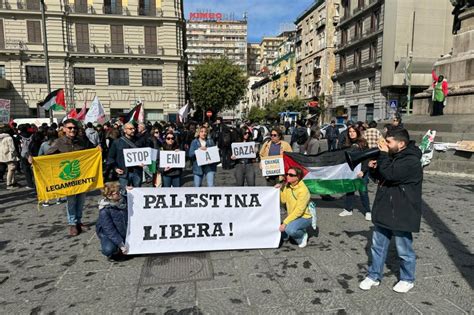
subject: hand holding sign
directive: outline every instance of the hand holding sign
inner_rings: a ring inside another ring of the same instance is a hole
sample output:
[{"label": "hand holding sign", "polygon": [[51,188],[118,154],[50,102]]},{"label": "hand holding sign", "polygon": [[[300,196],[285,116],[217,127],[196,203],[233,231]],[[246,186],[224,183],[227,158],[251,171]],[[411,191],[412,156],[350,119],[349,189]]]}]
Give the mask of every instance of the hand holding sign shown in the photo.
[{"label": "hand holding sign", "polygon": [[233,156],[237,159],[252,158],[256,158],[255,142],[240,142],[236,143],[232,143],[231,145]]},{"label": "hand holding sign", "polygon": [[214,147],[209,147],[204,151],[201,146],[201,148],[195,151],[195,154],[198,166],[201,166],[220,162],[220,158],[219,154],[218,149],[215,145]]},{"label": "hand holding sign", "polygon": [[262,158],[261,161],[262,175],[265,176],[270,176],[283,175],[284,173],[284,166],[283,157],[281,156],[269,156],[271,157]]}]

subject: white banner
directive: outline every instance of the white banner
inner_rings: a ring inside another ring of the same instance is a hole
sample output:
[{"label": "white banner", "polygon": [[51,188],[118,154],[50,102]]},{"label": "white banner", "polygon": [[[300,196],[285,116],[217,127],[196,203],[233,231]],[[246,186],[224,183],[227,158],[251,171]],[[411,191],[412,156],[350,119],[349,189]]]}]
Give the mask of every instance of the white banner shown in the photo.
[{"label": "white banner", "polygon": [[137,148],[123,149],[124,158],[125,162],[125,166],[127,167],[143,165],[150,165],[152,162],[152,155],[151,148],[147,147],[148,148]]},{"label": "white banner", "polygon": [[160,168],[164,168],[168,167],[173,168],[184,168],[185,166],[185,151],[160,151],[160,158],[159,162]]},{"label": "white banner", "polygon": [[217,145],[212,147],[208,147],[206,151],[199,149],[195,150],[195,154],[198,166],[201,166],[220,162],[220,158],[218,149]]},{"label": "white banner", "polygon": [[272,156],[264,158],[261,158],[262,174],[264,176],[268,176],[283,175],[284,173],[284,165],[283,158],[280,154],[279,156]]},{"label": "white banner", "polygon": [[143,254],[176,252],[266,248],[277,248],[279,244],[281,235],[279,231],[280,217],[279,189],[271,187],[239,187],[199,188],[183,187],[181,188],[134,188],[128,191],[128,223],[126,243],[129,249],[129,254]]},{"label": "white banner", "polygon": [[235,143],[232,143],[231,146],[232,150],[232,154],[238,159],[251,158],[256,158],[256,153],[255,142],[239,142]]}]

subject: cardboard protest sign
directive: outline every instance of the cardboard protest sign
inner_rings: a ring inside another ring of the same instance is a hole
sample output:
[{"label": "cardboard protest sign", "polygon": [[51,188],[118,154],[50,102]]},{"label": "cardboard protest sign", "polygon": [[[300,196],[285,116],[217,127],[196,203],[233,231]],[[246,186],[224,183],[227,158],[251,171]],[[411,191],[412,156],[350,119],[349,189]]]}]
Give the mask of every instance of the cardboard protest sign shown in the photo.
[{"label": "cardboard protest sign", "polygon": [[241,249],[260,248],[277,248],[279,244],[281,235],[279,231],[280,219],[279,189],[271,187],[219,187],[219,189],[203,187],[198,189],[187,187],[180,188],[134,188],[128,192],[128,223],[126,241],[130,254],[140,254]]},{"label": "cardboard protest sign", "polygon": [[148,165],[152,164],[152,153],[151,148],[147,147],[148,148],[135,148],[125,149],[123,150],[125,165],[127,167],[143,165]]},{"label": "cardboard protest sign", "polygon": [[235,143],[232,143],[231,146],[232,150],[232,154],[238,159],[251,158],[256,158],[256,153],[255,142],[239,142]]},{"label": "cardboard protest sign", "polygon": [[283,157],[280,155],[276,156],[272,156],[263,158],[261,158],[262,171],[262,175],[265,176],[271,176],[282,175],[285,173],[284,166]]},{"label": "cardboard protest sign", "polygon": [[218,149],[217,145],[212,147],[208,147],[206,151],[199,149],[195,150],[195,154],[198,166],[201,166],[220,162],[220,158]]},{"label": "cardboard protest sign", "polygon": [[102,153],[98,148],[76,151],[60,154],[33,157],[33,168],[38,198],[38,201],[45,201],[57,198],[74,195],[85,192],[101,188],[103,187],[102,163]]},{"label": "cardboard protest sign", "polygon": [[185,151],[160,151],[160,158],[159,162],[160,168],[164,168],[168,167],[173,168],[184,168],[185,166]]}]

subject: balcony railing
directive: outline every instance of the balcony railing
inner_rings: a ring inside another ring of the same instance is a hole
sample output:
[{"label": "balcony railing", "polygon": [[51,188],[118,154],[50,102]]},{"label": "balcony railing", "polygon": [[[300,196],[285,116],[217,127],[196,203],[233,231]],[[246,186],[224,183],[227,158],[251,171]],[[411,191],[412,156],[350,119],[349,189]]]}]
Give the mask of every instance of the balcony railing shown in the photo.
[{"label": "balcony railing", "polygon": [[153,8],[147,8],[139,7],[137,11],[137,14],[140,16],[151,16],[162,17],[163,15],[163,13],[161,9]]},{"label": "balcony railing", "polygon": [[32,0],[22,1],[18,0],[17,3],[17,9],[22,10],[26,10],[39,11],[40,9],[40,1]]},{"label": "balcony railing", "polygon": [[121,6],[114,6],[104,5],[103,8],[103,13],[106,14],[122,15],[123,13],[123,7]]},{"label": "balcony railing", "polygon": [[321,18],[315,25],[316,29],[318,29],[326,25],[326,18]]},{"label": "balcony railing", "polygon": [[0,9],[7,9],[7,10],[11,9],[11,4],[6,0],[0,0]]}]

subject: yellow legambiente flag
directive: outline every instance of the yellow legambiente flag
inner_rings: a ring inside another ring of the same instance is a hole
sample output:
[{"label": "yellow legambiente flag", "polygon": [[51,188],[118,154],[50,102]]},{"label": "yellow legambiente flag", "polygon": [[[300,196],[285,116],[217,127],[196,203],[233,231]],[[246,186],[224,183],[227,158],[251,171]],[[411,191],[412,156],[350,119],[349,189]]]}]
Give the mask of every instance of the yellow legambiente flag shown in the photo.
[{"label": "yellow legambiente flag", "polygon": [[38,201],[46,201],[51,199],[69,196],[101,188],[103,187],[102,164],[102,154],[99,148],[91,149],[52,155],[39,156],[33,158],[33,168],[38,198]]}]

